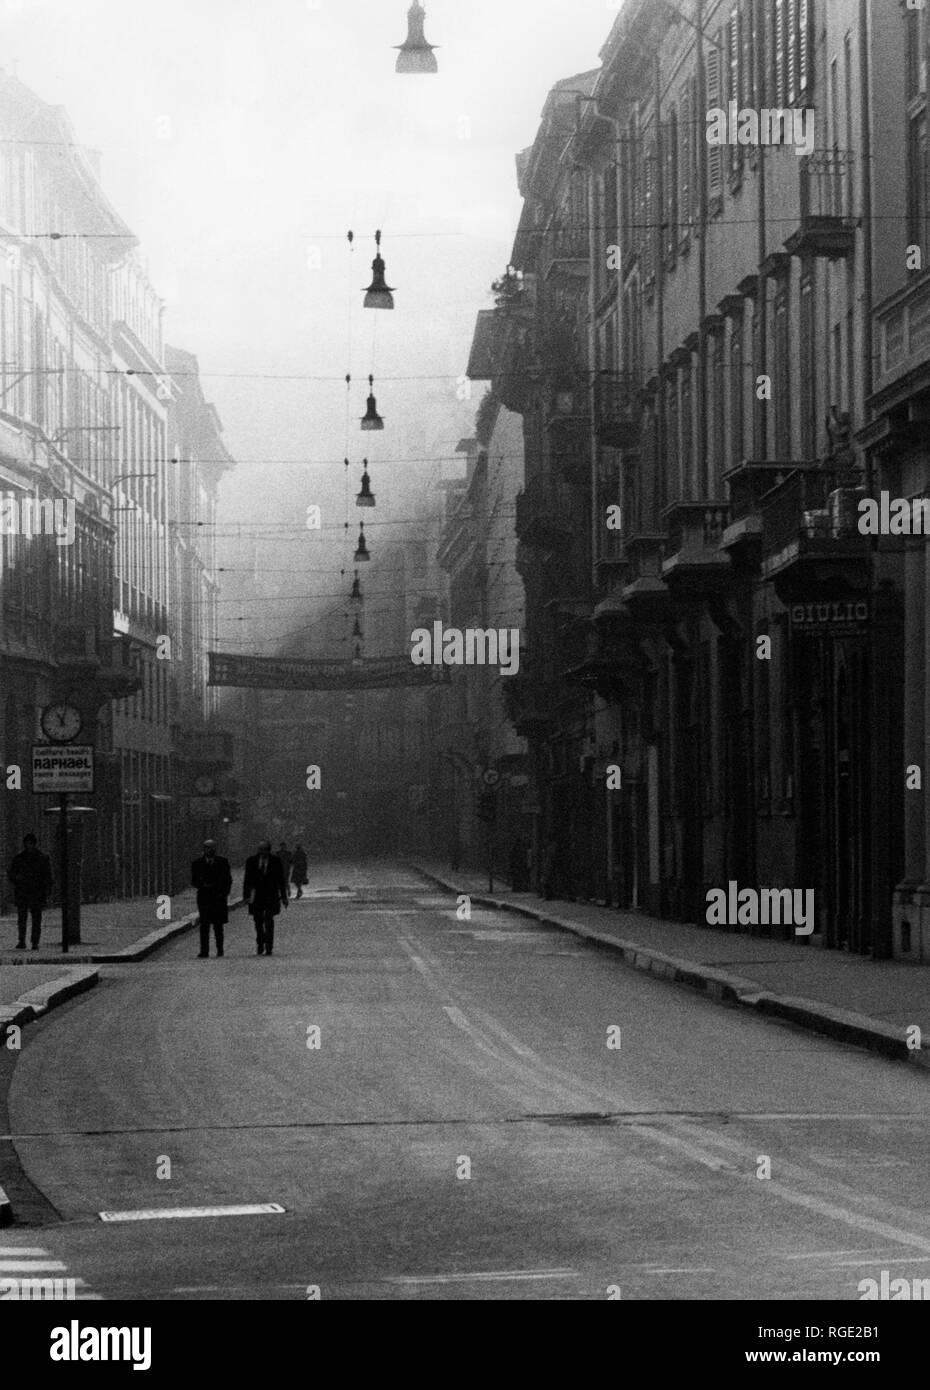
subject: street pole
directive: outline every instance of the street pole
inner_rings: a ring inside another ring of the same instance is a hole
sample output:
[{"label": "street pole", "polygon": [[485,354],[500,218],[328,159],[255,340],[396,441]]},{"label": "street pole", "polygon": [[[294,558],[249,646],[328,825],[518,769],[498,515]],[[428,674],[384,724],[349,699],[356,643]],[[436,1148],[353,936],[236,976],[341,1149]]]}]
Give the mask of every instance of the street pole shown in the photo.
[{"label": "street pole", "polygon": [[493,864],[494,826],[494,822],[490,817],[487,821],[488,874],[489,887],[488,889],[489,893],[494,893]]},{"label": "street pole", "polygon": [[67,954],[69,947],[70,914],[69,909],[69,875],[67,821],[68,792],[61,792],[59,799],[60,831],[61,912],[62,952]]}]

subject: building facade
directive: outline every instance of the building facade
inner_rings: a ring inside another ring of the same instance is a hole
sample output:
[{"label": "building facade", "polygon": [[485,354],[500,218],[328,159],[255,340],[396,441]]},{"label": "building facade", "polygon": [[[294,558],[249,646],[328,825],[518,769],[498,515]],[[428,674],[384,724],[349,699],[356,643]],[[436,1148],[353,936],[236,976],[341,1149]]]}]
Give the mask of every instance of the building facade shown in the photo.
[{"label": "building facade", "polygon": [[[5,769],[19,768],[20,779],[6,775],[0,824],[0,855],[5,863],[19,847],[23,833],[31,829],[54,855],[58,821],[54,801],[31,794],[31,745],[43,741],[39,720],[43,707],[62,700],[78,707],[82,718],[81,739],[96,746],[96,791],[78,798],[86,808],[72,817],[72,878],[82,868],[84,897],[104,897],[115,892],[114,849],[119,803],[118,765],[113,753],[111,701],[137,687],[127,646],[113,631],[114,516],[111,481],[114,452],[109,408],[111,355],[110,277],[135,240],[103,195],[91,158],[82,151],[62,110],[46,105],[14,77],[0,73],[0,485],[5,511],[0,530],[0,759]],[[62,534],[26,520],[30,502],[39,516],[61,516]],[[8,885],[3,877],[0,900],[6,902]]]},{"label": "building facade", "polygon": [[[911,294],[901,247],[886,247],[872,207],[904,208],[904,127],[924,168],[919,82],[925,82],[924,20],[842,0],[706,1],[667,7],[626,0],[601,52],[602,67],[553,88],[534,147],[518,159],[524,207],[513,257],[519,288],[502,311],[508,347],[497,356],[497,378],[524,419],[527,482],[516,525],[526,566],[528,651],[546,655],[514,716],[530,737],[543,816],[575,868],[563,891],[703,922],[708,889],[727,885],[814,888],[817,943],[881,957],[903,952],[904,928],[893,930],[905,808],[911,819],[911,864],[901,893],[918,892],[920,806],[904,800],[902,724],[905,616],[899,558],[858,530],[858,503],[880,478],[876,448],[899,469],[903,455],[871,431],[874,282]],[[912,680],[910,743],[920,742],[918,684]],[[899,413],[913,380],[880,400]],[[873,179],[873,144],[896,149]],[[890,338],[902,378],[907,366],[896,327]],[[732,142],[709,138],[721,115]],[[879,268],[885,255],[897,260],[897,281]],[[772,132],[764,111],[784,112]],[[919,55],[905,62],[908,32]]]}]

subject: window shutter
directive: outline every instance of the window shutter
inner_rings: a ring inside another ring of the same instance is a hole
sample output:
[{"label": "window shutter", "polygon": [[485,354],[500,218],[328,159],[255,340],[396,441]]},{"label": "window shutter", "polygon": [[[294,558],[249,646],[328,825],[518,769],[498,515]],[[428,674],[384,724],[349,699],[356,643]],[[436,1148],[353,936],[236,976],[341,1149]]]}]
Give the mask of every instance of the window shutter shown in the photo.
[{"label": "window shutter", "polygon": [[654,254],[657,220],[655,202],[655,162],[657,154],[656,143],[653,138],[646,147],[644,164],[643,237],[643,258],[646,281],[652,280],[654,274],[655,260]]},{"label": "window shutter", "polygon": [[[729,44],[728,50],[729,68],[728,100],[735,100],[739,109],[740,105],[741,85],[741,50],[740,17],[738,8],[735,4],[731,11],[727,28]],[[729,149],[730,172],[733,177],[740,173],[742,166],[743,147],[738,144],[730,144]]]},{"label": "window shutter", "polygon": [[[722,108],[720,62],[722,43],[721,48],[711,47],[708,52],[706,64],[707,98],[708,109]],[[708,191],[709,197],[713,197],[722,191],[722,146],[709,144],[707,149]]]},{"label": "window shutter", "polygon": [[753,0],[740,0],[741,9],[740,24],[742,47],[740,78],[739,105],[741,109],[755,106],[754,91],[755,82],[754,73],[754,52],[753,35],[754,31]]},{"label": "window shutter", "polygon": [[798,94],[797,78],[798,16],[798,0],[784,0],[785,26],[786,88],[786,104],[792,105],[796,102]]},{"label": "window shutter", "polygon": [[694,134],[692,127],[694,116],[691,99],[690,83],[685,83],[680,96],[680,102],[682,129],[682,140],[679,164],[679,212],[683,233],[691,226],[691,180]]},{"label": "window shutter", "polygon": [[798,75],[799,93],[806,93],[811,81],[810,56],[810,13],[809,0],[799,0],[798,43]]},{"label": "window shutter", "polygon": [[774,28],[773,107],[782,108],[785,104],[785,12],[787,0],[775,0],[774,21]]}]

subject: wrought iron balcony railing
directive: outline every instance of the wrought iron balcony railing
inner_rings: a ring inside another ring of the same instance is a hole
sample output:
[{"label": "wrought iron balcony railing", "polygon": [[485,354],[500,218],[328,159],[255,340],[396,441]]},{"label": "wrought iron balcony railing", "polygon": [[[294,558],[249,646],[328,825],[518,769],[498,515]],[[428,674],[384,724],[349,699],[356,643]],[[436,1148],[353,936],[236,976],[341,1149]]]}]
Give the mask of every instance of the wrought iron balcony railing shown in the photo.
[{"label": "wrought iron balcony railing", "polygon": [[793,255],[810,255],[840,260],[853,252],[858,218],[854,215],[852,204],[854,157],[851,152],[838,150],[818,150],[800,159],[799,178],[800,209],[799,226],[785,242],[786,249]]}]

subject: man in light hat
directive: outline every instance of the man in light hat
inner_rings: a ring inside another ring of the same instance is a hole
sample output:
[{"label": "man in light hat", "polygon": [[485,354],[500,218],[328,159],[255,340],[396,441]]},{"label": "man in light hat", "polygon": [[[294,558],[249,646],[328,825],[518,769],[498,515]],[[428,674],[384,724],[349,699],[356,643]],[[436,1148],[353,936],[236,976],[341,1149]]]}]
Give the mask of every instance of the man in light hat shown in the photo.
[{"label": "man in light hat", "polygon": [[216,943],[216,956],[224,956],[224,927],[228,920],[228,896],[232,887],[232,877],[228,860],[216,854],[216,841],[208,838],[203,845],[203,854],[192,862],[191,881],[197,892],[197,905],[199,916],[200,944],[199,958],[209,957],[210,929],[212,924]]}]

